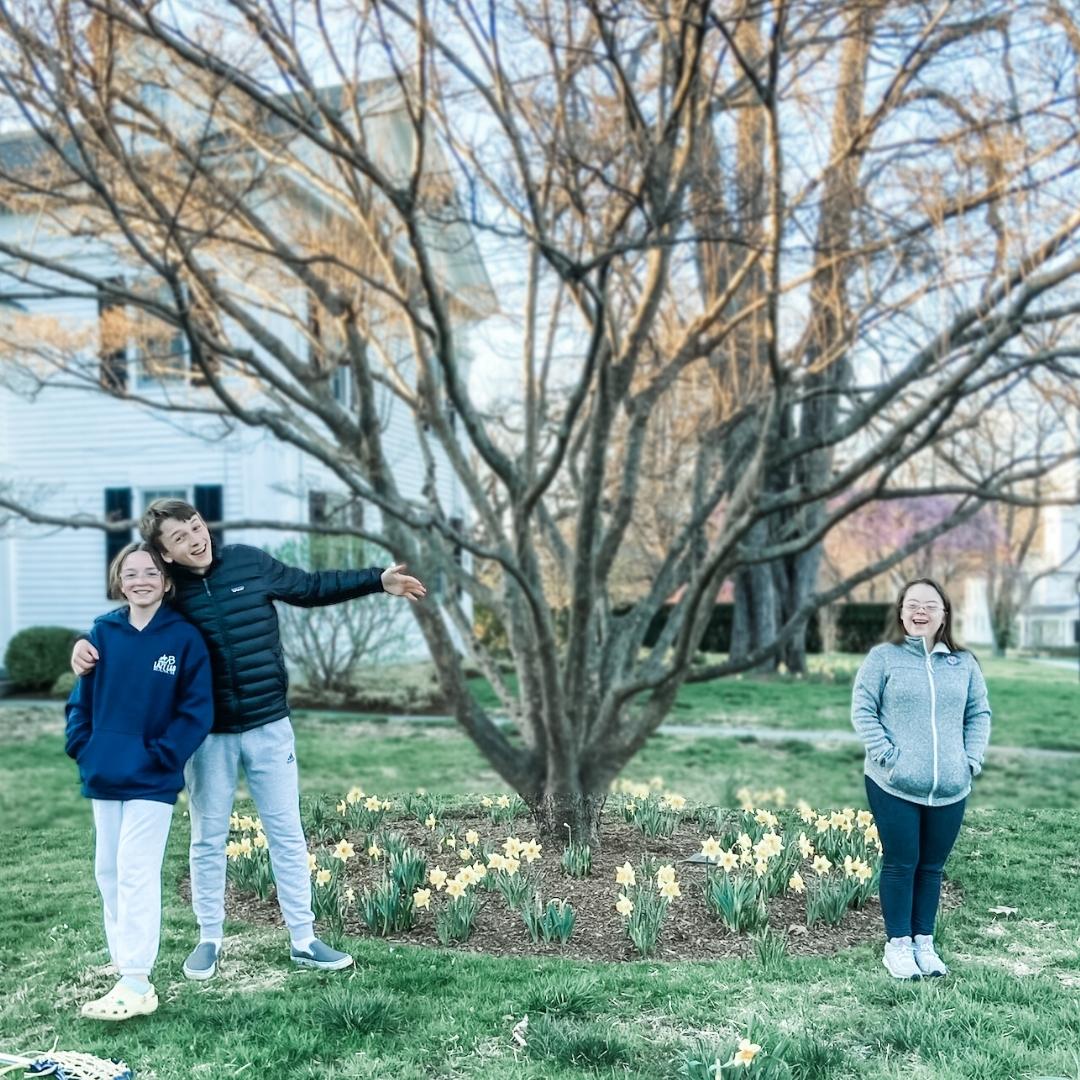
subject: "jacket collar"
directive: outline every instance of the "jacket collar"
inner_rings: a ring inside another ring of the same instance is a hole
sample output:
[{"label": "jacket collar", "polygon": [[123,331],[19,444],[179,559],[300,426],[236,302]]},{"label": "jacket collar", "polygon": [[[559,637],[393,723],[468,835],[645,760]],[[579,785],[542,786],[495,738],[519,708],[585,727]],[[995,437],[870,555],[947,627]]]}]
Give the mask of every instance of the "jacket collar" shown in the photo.
[{"label": "jacket collar", "polygon": [[[918,636],[905,635],[905,648],[921,656],[927,656],[927,651],[925,643],[925,638]],[[931,654],[950,654],[951,651],[944,642],[938,640],[929,652]]]}]

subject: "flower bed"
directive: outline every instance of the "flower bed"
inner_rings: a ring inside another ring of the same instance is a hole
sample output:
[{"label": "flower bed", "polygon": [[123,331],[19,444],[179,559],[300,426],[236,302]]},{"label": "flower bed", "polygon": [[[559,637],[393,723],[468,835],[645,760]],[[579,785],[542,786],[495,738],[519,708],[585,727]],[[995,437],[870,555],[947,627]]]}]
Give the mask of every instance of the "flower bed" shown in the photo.
[{"label": "flower bed", "polygon": [[[671,960],[740,955],[824,954],[883,934],[877,898],[880,846],[870,813],[856,810],[769,809],[745,803],[739,811],[689,806],[680,796],[645,785],[622,785],[605,808],[600,851],[573,843],[555,851],[535,838],[525,806],[516,796],[484,796],[451,813],[440,798],[420,793],[392,801],[355,788],[339,800],[308,800],[305,806],[314,907],[320,932],[385,936],[401,942],[450,946],[495,954],[543,954],[607,960],[647,958]],[[234,816],[227,854],[229,867],[228,916],[265,925],[280,925],[265,841],[256,818]]]}]

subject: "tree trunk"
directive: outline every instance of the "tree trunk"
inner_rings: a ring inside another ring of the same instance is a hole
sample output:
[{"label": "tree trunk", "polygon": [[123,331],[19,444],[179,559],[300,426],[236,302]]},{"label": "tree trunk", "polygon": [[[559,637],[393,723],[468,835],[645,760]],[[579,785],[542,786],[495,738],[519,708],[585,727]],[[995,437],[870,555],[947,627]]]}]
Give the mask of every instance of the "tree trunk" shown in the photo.
[{"label": "tree trunk", "polygon": [[597,850],[601,844],[600,819],[608,792],[595,793],[551,791],[544,794],[530,807],[542,842],[559,851],[569,843],[586,844]]}]

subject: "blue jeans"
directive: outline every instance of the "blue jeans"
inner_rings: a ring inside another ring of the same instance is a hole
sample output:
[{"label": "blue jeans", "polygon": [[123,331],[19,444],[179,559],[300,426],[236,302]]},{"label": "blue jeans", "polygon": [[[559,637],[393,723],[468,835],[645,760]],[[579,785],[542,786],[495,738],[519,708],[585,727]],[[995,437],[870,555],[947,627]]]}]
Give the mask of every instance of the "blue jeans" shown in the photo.
[{"label": "blue jeans", "polygon": [[866,790],[883,849],[883,863],[880,878],[880,899],[887,938],[933,934],[938,907],[943,867],[958,835],[964,814],[966,799],[944,806],[926,806],[897,797],[885,791],[867,775]]}]

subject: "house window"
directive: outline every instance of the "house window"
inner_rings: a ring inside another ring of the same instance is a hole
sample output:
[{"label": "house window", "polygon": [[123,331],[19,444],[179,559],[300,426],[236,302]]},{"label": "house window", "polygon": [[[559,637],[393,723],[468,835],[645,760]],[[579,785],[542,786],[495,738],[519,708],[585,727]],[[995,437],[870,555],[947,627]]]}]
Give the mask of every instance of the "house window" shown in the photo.
[{"label": "house window", "polygon": [[[104,388],[114,393],[124,393],[129,385],[129,369],[134,368],[134,383],[139,389],[167,382],[187,381],[190,370],[190,352],[186,336],[179,327],[155,316],[152,312],[136,305],[127,306],[104,288],[99,292],[99,381]],[[172,289],[164,282],[151,280],[137,283],[130,288],[167,310],[174,307]],[[115,288],[125,288],[124,278],[113,278],[108,281]]]},{"label": "house window", "polygon": [[[353,567],[363,561],[364,543],[359,536],[343,534],[325,534],[311,533],[310,538],[311,569],[323,569]],[[308,495],[309,524],[316,525],[347,526],[362,530],[364,522],[363,504],[356,498],[337,493],[310,491]]]},{"label": "house window", "polygon": [[[192,488],[182,487],[157,488],[143,489],[141,493],[142,507],[143,512],[153,502],[160,499],[178,499],[190,503],[207,524],[221,522],[223,515],[223,486],[212,485],[196,485]],[[224,543],[223,530],[211,528],[210,533],[213,545],[216,549]]]},{"label": "house window", "polygon": [[[104,520],[108,523],[126,520],[132,518],[132,490],[127,487],[118,488],[104,488]],[[133,534],[132,527],[117,531],[106,531],[105,536],[105,570],[107,579],[108,569],[116,555],[132,540]]]}]

